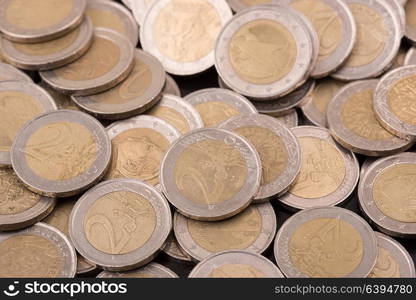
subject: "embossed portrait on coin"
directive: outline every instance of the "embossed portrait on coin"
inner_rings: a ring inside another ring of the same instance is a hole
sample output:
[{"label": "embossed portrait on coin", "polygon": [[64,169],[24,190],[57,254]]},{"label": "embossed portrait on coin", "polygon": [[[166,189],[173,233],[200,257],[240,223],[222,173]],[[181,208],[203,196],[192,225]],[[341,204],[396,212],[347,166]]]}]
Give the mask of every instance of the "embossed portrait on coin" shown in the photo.
[{"label": "embossed portrait on coin", "polygon": [[192,62],[200,60],[209,54],[214,48],[216,39],[221,29],[221,20],[219,15],[214,6],[208,2],[203,0],[171,0],[160,12],[155,21],[154,34],[154,38],[159,51],[172,60],[180,62]]},{"label": "embossed portrait on coin", "polygon": [[372,272],[370,273],[369,277],[372,278],[399,278],[401,277],[400,270],[400,266],[389,251],[383,248],[379,247],[379,253],[376,264]]},{"label": "embossed portrait on coin", "polygon": [[219,101],[210,101],[208,102],[204,102],[196,105],[195,107],[200,114],[206,128],[214,127],[227,120],[234,116],[240,115],[240,112],[231,104]]},{"label": "embossed portrait on coin", "polygon": [[416,125],[416,100],[415,102],[416,94],[416,76],[412,75],[399,80],[392,86],[388,92],[387,96],[387,100],[388,104],[392,111],[400,120],[412,125]]},{"label": "embossed portrait on coin", "polygon": [[218,267],[213,270],[210,275],[211,278],[264,278],[265,276],[263,273],[256,268],[252,266],[243,264],[225,264],[223,265]]},{"label": "embossed portrait on coin", "polygon": [[156,117],[157,117],[167,122],[173,126],[177,129],[183,134],[188,132],[190,129],[189,123],[187,121],[184,116],[174,109],[170,107],[159,105],[155,105],[153,108],[146,112],[146,114]]},{"label": "embossed portrait on coin", "polygon": [[89,209],[84,220],[84,228],[87,240],[98,250],[110,254],[125,254],[135,250],[143,246],[149,239],[152,235],[155,229],[157,219],[155,211],[151,203],[139,194],[127,191],[117,191],[105,195],[96,201]]},{"label": "embossed portrait on coin", "polygon": [[291,33],[281,24],[272,20],[260,19],[248,23],[242,26],[232,37],[229,46],[229,55],[232,66],[236,73],[244,80],[254,84],[270,84],[278,81],[288,74],[292,69],[297,57],[297,45]]},{"label": "embossed portrait on coin", "polygon": [[72,122],[54,122],[46,125],[36,130],[29,138],[24,150],[26,161],[31,170],[37,175],[48,180],[67,180],[81,175],[89,169],[96,159],[98,149],[92,133],[82,125]]},{"label": "embossed portrait on coin", "polygon": [[338,277],[344,277],[356,269],[361,262],[363,255],[363,241],[359,233],[353,226],[341,219],[337,218],[322,218],[306,222],[300,226],[294,233],[290,239],[289,244],[289,257],[294,266],[301,272],[313,278],[320,277],[327,277],[331,278]]},{"label": "embossed portrait on coin", "polygon": [[26,235],[16,235],[0,243],[0,253],[3,253],[0,257],[0,277],[45,277],[50,278],[59,277],[61,271],[63,267],[63,263],[62,258],[59,253],[59,249],[50,241],[45,238],[35,235]]},{"label": "embossed portrait on coin", "polygon": [[223,202],[229,200],[239,192],[245,183],[248,175],[248,170],[246,162],[244,158],[238,150],[232,146],[220,141],[208,139],[193,144],[183,151],[176,162],[174,173],[175,183],[180,192],[188,199],[196,203],[205,204],[214,204]]},{"label": "embossed portrait on coin", "polygon": [[159,182],[159,170],[162,159],[170,144],[167,139],[155,130],[144,128],[135,128],[123,132],[118,135],[112,140],[113,154],[111,166],[107,178],[120,178],[122,177],[142,180],[152,185],[157,185]]}]

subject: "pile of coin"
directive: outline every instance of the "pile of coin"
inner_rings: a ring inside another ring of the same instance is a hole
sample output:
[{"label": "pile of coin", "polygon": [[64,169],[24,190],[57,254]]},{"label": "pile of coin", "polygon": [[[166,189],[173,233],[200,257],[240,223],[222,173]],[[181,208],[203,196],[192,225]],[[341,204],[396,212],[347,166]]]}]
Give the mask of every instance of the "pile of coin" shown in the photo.
[{"label": "pile of coin", "polygon": [[[177,278],[179,273],[191,278],[200,277],[240,278],[247,277],[416,277],[415,265],[411,253],[416,249],[395,239],[416,239],[416,154],[411,150],[416,140],[416,49],[410,46],[416,42],[416,0],[138,0],[109,1],[99,0],[2,0],[0,8],[0,277],[57,277],[96,276],[100,278],[129,277]],[[352,202],[358,203],[360,211],[340,208]],[[201,82],[208,78],[219,85]],[[170,269],[172,261],[180,266]]]}]

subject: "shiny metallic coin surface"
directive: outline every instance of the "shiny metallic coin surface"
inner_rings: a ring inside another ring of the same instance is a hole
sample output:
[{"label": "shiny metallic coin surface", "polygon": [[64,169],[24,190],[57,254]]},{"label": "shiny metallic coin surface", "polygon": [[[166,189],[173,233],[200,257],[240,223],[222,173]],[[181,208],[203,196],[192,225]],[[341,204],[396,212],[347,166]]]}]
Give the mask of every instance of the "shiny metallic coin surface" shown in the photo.
[{"label": "shiny metallic coin surface", "polygon": [[[279,230],[275,239],[274,250],[277,264],[286,277],[291,278],[307,277],[312,278],[322,277],[327,278],[363,278],[368,276],[375,265],[378,254],[377,240],[374,232],[371,228],[360,216],[346,209],[335,207],[322,207],[300,211],[287,220]],[[317,248],[313,246],[318,237],[320,247]],[[304,263],[306,258],[309,263]]]},{"label": "shiny metallic coin surface", "polygon": [[26,74],[7,63],[1,63],[0,61],[0,82],[3,81],[23,81],[31,83],[33,82],[31,78]]},{"label": "shiny metallic coin surface", "polygon": [[[0,105],[2,108],[0,111],[0,166],[11,166],[11,162],[10,153],[12,145],[18,133],[25,123],[31,120],[37,116],[45,112],[56,110],[57,107],[52,97],[44,90],[32,83],[21,81],[4,81],[0,83]],[[0,76],[9,76],[10,72]]]},{"label": "shiny metallic coin surface", "polygon": [[160,179],[163,192],[171,204],[175,206],[181,213],[190,218],[205,221],[218,221],[234,216],[249,206],[259,190],[261,177],[261,163],[260,158],[256,150],[247,140],[236,134],[229,131],[218,129],[201,129],[190,132],[176,141],[165,155],[161,167]]},{"label": "shiny metallic coin surface", "polygon": [[383,0],[385,3],[391,7],[392,11],[399,22],[401,30],[401,37],[403,37],[405,35],[406,31],[406,13],[404,8],[402,4],[398,3],[400,2],[396,0],[390,1],[392,0]]},{"label": "shiny metallic coin surface", "polygon": [[126,2],[131,2],[125,4],[129,7],[130,7],[137,22],[140,26],[142,26],[146,15],[151,6],[157,1],[155,0],[123,0]]},{"label": "shiny metallic coin surface", "polygon": [[43,223],[36,223],[36,224],[23,230],[6,233],[0,233],[0,250],[2,254],[0,257],[0,278],[71,278],[75,276],[76,272],[76,253],[69,239],[63,233],[51,226]]},{"label": "shiny metallic coin surface", "polygon": [[152,263],[138,269],[125,272],[114,272],[104,271],[98,274],[97,278],[178,278],[178,275],[171,270],[164,266],[157,263],[152,262]]},{"label": "shiny metallic coin surface", "polygon": [[416,65],[416,49],[413,47],[411,47],[408,51],[406,55],[405,60],[403,65]]},{"label": "shiny metallic coin surface", "polygon": [[287,207],[293,209],[302,209],[338,205],[345,201],[354,190],[357,184],[359,177],[359,164],[353,152],[342,147],[336,143],[328,130],[323,128],[310,126],[300,126],[292,129],[293,133],[298,139],[300,144],[302,159],[301,169],[298,177],[296,181],[289,191],[278,199]]},{"label": "shiny metallic coin surface", "polygon": [[238,13],[239,12],[244,9],[255,6],[269,4],[273,4],[274,0],[227,0],[227,2],[230,6],[233,11]]},{"label": "shiny metallic coin surface", "polygon": [[41,82],[37,84],[44,89],[54,100],[56,104],[58,109],[68,109],[73,110],[80,111],[79,107],[72,100],[70,95],[66,94],[64,94],[52,88],[47,84],[45,82],[41,81]]},{"label": "shiny metallic coin surface", "polygon": [[126,78],[132,69],[134,64],[134,50],[129,40],[115,31],[100,28],[96,28],[94,34],[94,41],[86,54],[76,61],[60,68],[52,70],[40,72],[42,79],[52,87],[64,93],[73,94],[78,96],[82,96],[99,93],[113,87]]},{"label": "shiny metallic coin surface", "polygon": [[184,262],[191,262],[192,258],[182,249],[177,240],[175,236],[172,232],[169,236],[163,248],[162,247],[162,251],[172,258],[179,261]]},{"label": "shiny metallic coin surface", "polygon": [[65,197],[74,195],[92,186],[101,179],[109,166],[111,155],[111,143],[102,125],[95,119],[84,113],[71,110],[59,110],[40,115],[26,124],[20,132],[13,144],[11,152],[11,159],[13,167],[18,177],[30,190],[46,196]]},{"label": "shiny metallic coin surface", "polygon": [[[128,179],[117,179],[102,182],[84,194],[73,208],[70,218],[69,233],[76,249],[86,259],[109,271],[124,271],[131,270],[149,263],[163,246],[172,228],[172,219],[169,204],[161,193],[153,187],[141,181]],[[119,212],[114,215],[114,211]],[[129,231],[124,230],[129,227]]]},{"label": "shiny metallic coin surface", "polygon": [[405,8],[406,20],[406,38],[412,42],[412,43],[416,43],[416,24],[415,20],[416,12],[416,1],[414,0],[408,0],[404,7]]},{"label": "shiny metallic coin surface", "polygon": [[163,93],[167,94],[171,94],[176,96],[181,97],[181,91],[178,85],[174,79],[169,75],[166,75],[166,83],[164,88]]},{"label": "shiny metallic coin surface", "polygon": [[212,255],[201,262],[195,267],[189,275],[189,278],[285,278],[281,272],[272,262],[261,255],[246,251],[239,251],[235,250],[233,251],[226,251],[215,254]]},{"label": "shiny metallic coin surface", "polygon": [[279,117],[275,117],[278,121],[282,122],[286,127],[290,128],[297,127],[299,124],[299,118],[296,109],[293,109],[288,113],[284,115]]},{"label": "shiny metallic coin surface", "polygon": [[174,231],[178,241],[184,251],[190,255],[196,261],[200,261],[215,253],[230,250],[243,250],[261,254],[268,248],[273,240],[276,233],[276,216],[270,203],[252,205],[239,214],[229,219],[216,222],[208,222],[198,221],[187,218],[179,213],[176,213],[174,219]]}]

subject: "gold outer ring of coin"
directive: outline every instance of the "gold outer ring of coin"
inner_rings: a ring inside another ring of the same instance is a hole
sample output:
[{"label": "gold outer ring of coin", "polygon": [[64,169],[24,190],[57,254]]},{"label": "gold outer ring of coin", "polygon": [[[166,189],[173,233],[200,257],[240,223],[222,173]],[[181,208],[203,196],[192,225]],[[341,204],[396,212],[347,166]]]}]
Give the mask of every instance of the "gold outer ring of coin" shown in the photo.
[{"label": "gold outer ring of coin", "polygon": [[138,269],[125,272],[114,272],[104,271],[97,275],[97,278],[155,278],[179,278],[179,276],[171,270],[164,266],[154,262],[152,262]]}]

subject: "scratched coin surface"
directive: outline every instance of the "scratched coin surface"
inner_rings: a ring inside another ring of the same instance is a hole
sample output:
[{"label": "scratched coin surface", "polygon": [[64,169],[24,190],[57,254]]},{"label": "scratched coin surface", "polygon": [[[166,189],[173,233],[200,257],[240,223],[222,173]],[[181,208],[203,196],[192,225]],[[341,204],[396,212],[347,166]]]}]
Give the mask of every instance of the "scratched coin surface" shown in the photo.
[{"label": "scratched coin surface", "polygon": [[415,20],[416,14],[416,1],[414,0],[408,0],[406,4],[405,4],[406,24],[406,38],[408,38],[412,43],[416,43],[416,18]]},{"label": "scratched coin surface", "polygon": [[179,244],[173,232],[171,232],[171,233],[167,239],[165,244],[163,248],[162,249],[167,255],[176,260],[183,262],[192,262],[192,258],[185,252]]},{"label": "scratched coin surface", "polygon": [[87,0],[87,6],[85,11],[85,15],[90,18],[95,28],[96,27],[107,28],[115,31],[127,37],[135,48],[137,44],[139,37],[139,28],[130,11],[118,3],[112,1],[94,0]]},{"label": "scratched coin surface", "polygon": [[388,236],[378,232],[376,232],[377,241],[378,243],[379,253],[376,264],[369,276],[371,278],[413,278],[416,276],[415,265],[413,260],[409,253],[400,243]]},{"label": "scratched coin surface", "polygon": [[241,94],[257,100],[267,100],[277,98],[289,93],[301,85],[307,78],[312,60],[314,56],[314,52],[311,34],[300,14],[292,9],[280,6],[269,6],[245,10],[237,15],[223,28],[217,41],[215,53],[215,66],[224,83],[233,90]]},{"label": "scratched coin surface", "polygon": [[[12,145],[18,133],[24,124],[39,115],[45,112],[52,111],[57,109],[56,105],[52,97],[46,92],[35,84],[29,82],[27,77],[27,82],[23,81],[4,81],[0,82],[0,154],[0,166],[11,166],[11,162],[10,153]],[[6,73],[4,74],[0,74],[0,76],[10,76],[11,73]],[[3,70],[8,68],[6,66]]]},{"label": "scratched coin surface", "polygon": [[253,104],[244,97],[232,91],[225,89],[210,88],[197,91],[190,94],[185,97],[184,100],[191,104],[199,113],[204,123],[205,127],[216,127],[221,123],[235,116],[257,114],[257,111]]},{"label": "scratched coin surface", "polygon": [[43,223],[36,223],[36,224],[23,230],[6,233],[0,233],[0,250],[2,254],[0,257],[0,278],[70,278],[75,276],[76,272],[76,253],[69,239],[62,233],[53,227]]},{"label": "scratched coin surface", "polygon": [[14,42],[3,38],[2,41],[2,48],[4,59],[11,64],[22,69],[31,70],[47,70],[60,67],[75,61],[87,52],[93,41],[93,29],[92,24],[87,17],[79,27],[56,39],[45,42],[27,44]]},{"label": "scratched coin surface", "polygon": [[358,191],[359,203],[362,210],[365,214],[377,227],[380,231],[392,236],[405,237],[416,237],[416,208],[414,199],[416,175],[416,153],[406,152],[403,153],[377,160],[367,170],[359,184]]},{"label": "scratched coin surface", "polygon": [[255,114],[247,116],[241,116],[232,118],[219,125],[220,128],[232,131],[244,137],[254,146],[260,157],[262,168],[262,177],[259,191],[255,197],[254,202],[263,202],[277,197],[286,193],[298,177],[301,166],[301,148],[297,139],[293,133],[289,129],[276,119],[270,116],[259,114]]},{"label": "scratched coin surface", "polygon": [[375,115],[373,104],[374,92],[380,80],[366,80],[364,81],[356,81],[345,86],[332,100],[329,104],[327,113],[329,126],[332,136],[342,145],[346,148],[356,153],[371,156],[382,156],[391,155],[409,149],[414,143],[414,139],[410,138],[406,139],[402,139],[392,134],[381,126]]},{"label": "scratched coin surface", "polygon": [[225,0],[161,0],[154,3],[147,12],[146,16],[140,29],[140,39],[144,50],[150,52],[158,58],[168,73],[179,75],[190,75],[199,73],[208,69],[214,65],[214,53],[215,43],[221,29],[232,17],[232,12]]},{"label": "scratched coin surface", "polygon": [[46,217],[54,208],[56,203],[56,199],[41,196],[30,191],[20,182],[12,169],[0,169],[0,231],[18,230],[32,225]]},{"label": "scratched coin surface", "polygon": [[22,81],[29,82],[29,83],[33,82],[31,78],[25,73],[21,71],[7,63],[1,63],[1,59],[0,62],[0,82],[3,81]]},{"label": "scratched coin surface", "polygon": [[178,278],[178,275],[168,268],[164,266],[157,263],[152,262],[152,263],[138,269],[124,272],[114,272],[104,271],[97,275],[97,278]]},{"label": "scratched coin surface", "polygon": [[416,85],[416,65],[410,65],[393,70],[382,77],[375,91],[374,98],[374,110],[378,120],[387,130],[396,135],[406,139],[409,135],[416,136],[416,113],[415,108],[416,103],[414,99],[416,92],[414,88]]},{"label": "scratched coin surface", "polygon": [[143,181],[151,185],[155,186],[159,184],[159,171],[162,160],[166,152],[174,141],[179,138],[180,134],[172,125],[161,119],[152,116],[142,115],[114,123],[107,128],[107,133],[111,141],[113,151],[110,168],[105,177],[108,179],[121,178],[129,178]]},{"label": "scratched coin surface", "polygon": [[83,195],[73,208],[70,218],[69,233],[76,249],[82,256],[106,270],[111,271],[124,271],[131,270],[149,263],[163,246],[172,228],[172,218],[169,204],[161,193],[153,187],[141,181],[129,179],[117,179],[102,182]]},{"label": "scratched coin surface", "polygon": [[341,69],[331,76],[343,80],[352,80],[363,79],[371,77],[376,77],[389,67],[399,50],[402,34],[402,29],[399,21],[392,7],[384,1],[380,0],[373,1],[361,0],[344,0],[351,11],[357,24],[357,39],[351,54]]},{"label": "scratched coin surface", "polygon": [[176,82],[170,75],[166,74],[166,81],[163,93],[167,94],[171,94],[176,96],[181,97],[181,91],[177,83]]},{"label": "scratched coin surface", "polygon": [[345,201],[354,190],[357,184],[359,177],[359,165],[354,153],[340,146],[332,137],[330,133],[327,129],[313,126],[300,126],[292,129],[300,144],[301,152],[301,169],[298,177],[294,184],[286,194],[279,198],[282,203],[292,209],[302,209],[338,205]]},{"label": "scratched coin surface", "polygon": [[174,232],[182,249],[192,257],[194,261],[201,261],[212,254],[228,250],[243,250],[261,254],[267,249],[273,240],[276,233],[276,216],[270,203],[252,205],[237,215],[226,220],[214,222],[207,222],[194,220],[187,218],[179,213],[176,213],[174,219]]},{"label": "scratched coin surface", "polygon": [[259,190],[261,177],[261,163],[259,155],[253,146],[244,138],[232,132],[220,129],[207,128],[195,130],[178,139],[170,148],[163,159],[160,176],[162,190],[169,201],[174,206],[184,215],[190,218],[203,221],[218,221],[234,216],[249,206]]},{"label": "scratched coin surface", "polygon": [[161,99],[156,105],[146,112],[146,114],[159,118],[166,121],[177,129],[182,135],[192,130],[203,128],[204,124],[199,112],[190,104],[186,101],[180,97],[169,94],[164,94]]},{"label": "scratched coin surface", "polygon": [[189,275],[189,278],[284,278],[282,272],[269,260],[261,255],[246,251],[232,250],[234,251],[226,251],[214,254],[202,261],[193,269]]},{"label": "scratched coin surface", "polygon": [[374,232],[368,224],[359,216],[353,212],[342,208],[334,207],[322,207],[301,211],[294,215],[285,222],[279,230],[275,239],[274,252],[278,266],[286,277],[291,278],[307,277],[312,278],[363,278],[368,276],[375,265],[378,254],[377,240]]},{"label": "scratched coin surface", "polygon": [[26,124],[13,144],[11,155],[12,166],[21,181],[32,191],[47,196],[66,197],[74,195],[89,188],[101,179],[109,166],[111,155],[111,143],[102,125],[94,118],[84,113],[72,110],[59,110],[40,115]]},{"label": "scratched coin surface", "polygon": [[134,64],[134,50],[132,45],[128,39],[115,31],[97,27],[94,31],[94,40],[88,51],[79,59],[74,62],[62,67],[52,70],[40,72],[42,79],[52,87],[64,93],[73,94],[79,96],[83,96],[102,92],[115,86],[126,78],[132,69]]},{"label": "scratched coin surface", "polygon": [[166,81],[165,76],[165,72],[159,61],[154,56],[136,48],[134,51],[134,65],[132,70],[124,80],[114,87],[110,89],[100,93],[87,96],[72,96],[73,101],[82,109],[91,114],[99,118],[112,120],[119,119],[124,119],[142,113],[154,105],[160,99],[161,93]]},{"label": "scratched coin surface", "polygon": [[[58,229],[70,240],[69,231],[69,220],[71,212],[73,208],[76,203],[76,198],[74,199],[60,199],[54,209],[42,222],[50,225]],[[88,262],[87,260],[77,253],[77,263],[76,274],[81,275],[91,273],[97,269],[95,265]]]},{"label": "scratched coin surface", "polygon": [[6,39],[27,43],[31,43],[52,40],[61,36],[75,28],[82,22],[86,5],[85,0],[44,0],[40,1],[36,0],[5,0],[1,2],[0,13],[0,30]]}]

